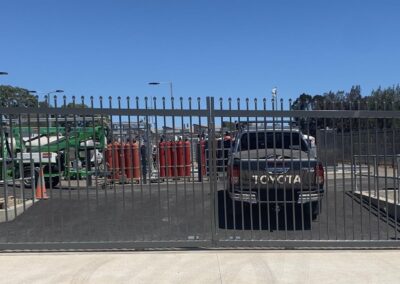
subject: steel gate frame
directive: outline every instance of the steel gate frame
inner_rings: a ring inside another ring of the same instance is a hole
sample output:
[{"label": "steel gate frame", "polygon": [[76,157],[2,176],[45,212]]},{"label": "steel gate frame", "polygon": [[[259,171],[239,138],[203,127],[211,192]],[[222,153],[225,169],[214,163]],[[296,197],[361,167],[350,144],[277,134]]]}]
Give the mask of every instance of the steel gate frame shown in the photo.
[{"label": "steel gate frame", "polygon": [[[288,248],[294,249],[303,248],[400,248],[400,240],[271,240],[223,240],[218,233],[218,204],[217,187],[218,177],[217,173],[216,140],[216,119],[222,117],[243,117],[272,118],[291,117],[314,118],[346,118],[350,119],[371,118],[376,119],[381,118],[400,119],[400,112],[387,110],[374,111],[368,110],[315,110],[309,111],[287,110],[229,110],[215,109],[213,96],[206,98],[207,109],[168,109],[168,116],[207,117],[208,127],[209,147],[211,157],[209,167],[210,171],[211,211],[211,239],[194,241],[162,241],[94,242],[62,242],[0,243],[0,250],[80,250],[85,249],[92,250],[117,249],[192,248]],[[85,108],[81,109],[73,108],[55,108],[43,107],[39,108],[7,107],[0,107],[0,113],[8,115],[25,114],[65,116],[72,115],[92,116],[96,115],[123,116],[166,116],[165,109],[127,109]]]}]

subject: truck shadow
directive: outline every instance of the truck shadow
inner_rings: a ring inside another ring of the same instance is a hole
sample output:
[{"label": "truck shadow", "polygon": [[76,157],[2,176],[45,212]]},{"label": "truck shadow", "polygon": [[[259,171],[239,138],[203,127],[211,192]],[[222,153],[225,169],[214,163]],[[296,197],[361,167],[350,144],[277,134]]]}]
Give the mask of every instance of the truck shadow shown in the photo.
[{"label": "truck shadow", "polygon": [[294,215],[292,206],[287,206],[287,208],[283,208],[277,212],[272,207],[265,204],[261,206],[256,204],[251,206],[245,203],[241,204],[240,203],[235,206],[226,198],[224,191],[218,191],[218,226],[220,229],[239,230],[263,230],[276,231],[274,230],[284,231],[311,230],[311,219],[300,212],[295,210]]}]

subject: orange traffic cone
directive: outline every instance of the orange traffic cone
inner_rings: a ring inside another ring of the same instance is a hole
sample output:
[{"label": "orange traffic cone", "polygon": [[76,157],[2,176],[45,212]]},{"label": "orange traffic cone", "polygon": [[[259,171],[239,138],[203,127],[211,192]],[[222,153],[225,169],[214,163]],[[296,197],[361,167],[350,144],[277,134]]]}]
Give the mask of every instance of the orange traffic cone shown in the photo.
[{"label": "orange traffic cone", "polygon": [[46,191],[45,181],[44,177],[43,168],[41,168],[39,174],[39,178],[37,184],[35,196],[36,199],[47,199],[49,198]]}]

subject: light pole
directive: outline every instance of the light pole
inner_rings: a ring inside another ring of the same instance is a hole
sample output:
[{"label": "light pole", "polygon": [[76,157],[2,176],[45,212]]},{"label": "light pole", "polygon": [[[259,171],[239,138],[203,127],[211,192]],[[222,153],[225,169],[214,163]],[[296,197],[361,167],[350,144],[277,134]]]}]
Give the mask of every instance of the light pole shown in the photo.
[{"label": "light pole", "polygon": [[63,90],[58,89],[53,91],[51,91],[44,94],[47,96],[47,102],[49,108],[50,106],[50,94],[57,93],[62,93],[65,91]]},{"label": "light pole", "polygon": [[278,110],[278,106],[277,93],[277,87],[274,87],[271,92],[272,94],[272,98],[274,99],[275,103],[275,110]]},{"label": "light pole", "polygon": [[173,96],[173,87],[172,82],[150,82],[147,84],[152,85],[156,85],[165,84],[169,84],[170,90],[170,95],[172,100]]}]

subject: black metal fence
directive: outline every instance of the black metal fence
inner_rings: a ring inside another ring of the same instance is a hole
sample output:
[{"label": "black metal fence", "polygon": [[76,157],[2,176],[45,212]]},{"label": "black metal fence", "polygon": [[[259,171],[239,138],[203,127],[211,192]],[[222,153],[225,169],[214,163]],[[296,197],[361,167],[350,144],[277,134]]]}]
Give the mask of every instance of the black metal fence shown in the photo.
[{"label": "black metal fence", "polygon": [[0,108],[0,249],[81,249],[196,247],[398,247],[399,169],[399,130],[395,128],[400,118],[399,111],[365,110],[316,110],[312,111],[286,110],[282,100],[278,111],[274,102],[224,99],[217,101],[209,97],[205,99],[154,100],[143,99],[89,100],[67,104],[65,97],[61,104],[55,99],[51,107],[33,108],[14,107]]}]

